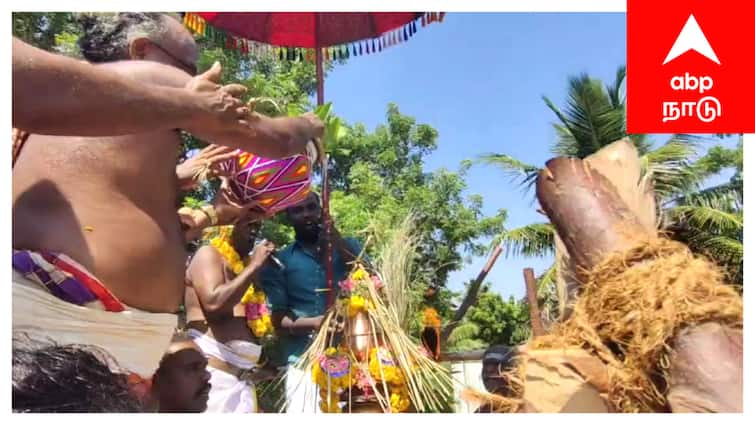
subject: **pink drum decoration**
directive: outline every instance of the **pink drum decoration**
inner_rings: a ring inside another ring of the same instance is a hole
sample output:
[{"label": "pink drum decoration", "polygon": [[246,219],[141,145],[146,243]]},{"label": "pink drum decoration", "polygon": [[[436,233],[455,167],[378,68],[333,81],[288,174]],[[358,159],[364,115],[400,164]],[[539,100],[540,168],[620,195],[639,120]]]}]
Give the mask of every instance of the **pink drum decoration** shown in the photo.
[{"label": "pink drum decoration", "polygon": [[311,160],[306,155],[296,155],[281,159],[268,159],[246,152],[242,152],[235,158],[224,162],[221,166],[224,171],[230,171],[230,186],[235,195],[245,204],[253,204],[264,212],[273,213],[283,210],[304,200],[310,191],[311,178]]}]

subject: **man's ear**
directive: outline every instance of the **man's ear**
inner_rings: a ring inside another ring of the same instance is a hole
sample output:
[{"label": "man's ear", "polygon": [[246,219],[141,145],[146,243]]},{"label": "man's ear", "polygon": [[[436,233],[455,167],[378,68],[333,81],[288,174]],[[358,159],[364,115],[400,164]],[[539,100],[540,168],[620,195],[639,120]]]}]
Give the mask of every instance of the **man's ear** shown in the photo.
[{"label": "man's ear", "polygon": [[129,55],[131,59],[140,60],[145,58],[146,54],[147,45],[151,42],[146,37],[141,37],[133,40],[129,43]]}]

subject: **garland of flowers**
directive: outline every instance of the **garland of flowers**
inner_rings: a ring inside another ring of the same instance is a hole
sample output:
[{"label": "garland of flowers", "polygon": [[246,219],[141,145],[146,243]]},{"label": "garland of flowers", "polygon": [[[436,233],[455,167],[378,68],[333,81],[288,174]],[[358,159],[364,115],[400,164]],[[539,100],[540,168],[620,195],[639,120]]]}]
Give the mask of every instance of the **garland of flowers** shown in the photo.
[{"label": "garland of flowers", "polygon": [[229,242],[226,237],[220,236],[210,239],[210,245],[216,249],[225,260],[231,269],[236,274],[238,274],[245,268],[240,256]]},{"label": "garland of flowers", "polygon": [[339,394],[353,385],[356,374],[352,367],[352,363],[346,351],[342,349],[338,349],[334,347],[329,347],[312,366],[312,380],[320,387],[320,410],[326,413],[341,413],[342,410],[338,404],[339,400]]},{"label": "garland of flowers", "polygon": [[[242,297],[241,302],[245,309],[245,314],[248,326],[254,335],[259,338],[264,337],[273,333],[274,329],[269,310],[267,306],[267,300],[264,291],[252,284]],[[218,230],[218,235],[210,239],[209,244],[216,249],[224,259],[234,273],[238,275],[245,267],[243,262],[240,256],[229,241],[231,233],[232,225]]]},{"label": "garland of flowers", "polygon": [[248,326],[256,337],[261,338],[273,334],[274,328],[268,308],[265,293],[253,284],[251,284],[243,296],[241,302],[244,306]]}]

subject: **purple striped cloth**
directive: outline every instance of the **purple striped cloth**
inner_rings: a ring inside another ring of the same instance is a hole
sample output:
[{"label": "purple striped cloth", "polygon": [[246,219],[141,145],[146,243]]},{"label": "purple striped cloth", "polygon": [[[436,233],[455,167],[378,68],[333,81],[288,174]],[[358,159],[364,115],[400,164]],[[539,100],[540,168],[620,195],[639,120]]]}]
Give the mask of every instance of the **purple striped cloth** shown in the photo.
[{"label": "purple striped cloth", "polygon": [[30,251],[19,250],[13,252],[12,263],[13,269],[22,274],[27,278],[40,284],[47,288],[51,294],[62,300],[79,305],[84,305],[98,300],[97,296],[83,283],[71,275],[45,260],[41,255],[32,256]]}]

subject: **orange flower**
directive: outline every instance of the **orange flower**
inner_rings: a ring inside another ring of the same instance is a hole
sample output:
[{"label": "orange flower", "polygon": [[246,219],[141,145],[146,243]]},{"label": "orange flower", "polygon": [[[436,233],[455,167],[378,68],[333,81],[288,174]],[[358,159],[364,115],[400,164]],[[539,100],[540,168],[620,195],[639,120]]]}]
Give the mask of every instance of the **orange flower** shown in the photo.
[{"label": "orange flower", "polygon": [[423,325],[426,327],[441,328],[441,320],[439,314],[433,307],[429,307],[424,310],[424,316]]}]

